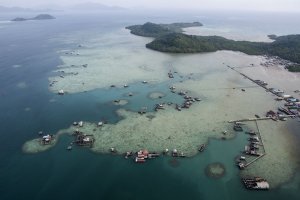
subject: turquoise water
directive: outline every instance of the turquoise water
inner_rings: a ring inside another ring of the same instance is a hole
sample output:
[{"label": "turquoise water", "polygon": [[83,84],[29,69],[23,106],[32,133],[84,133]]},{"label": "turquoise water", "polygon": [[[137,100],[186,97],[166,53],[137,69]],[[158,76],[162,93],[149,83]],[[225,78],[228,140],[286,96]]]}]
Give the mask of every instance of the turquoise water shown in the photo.
[{"label": "turquoise water", "polygon": [[[59,16],[56,21],[0,24],[0,78],[1,114],[0,139],[2,143],[0,147],[0,199],[121,199],[242,199],[281,199],[285,198],[296,199],[300,197],[300,180],[298,175],[289,185],[267,192],[253,192],[245,190],[238,176],[239,171],[234,164],[234,160],[247,142],[247,136],[239,133],[233,140],[210,140],[209,147],[202,153],[192,158],[178,159],[174,167],[171,157],[161,157],[141,165],[136,164],[119,156],[95,154],[84,148],[75,148],[70,152],[64,150],[72,138],[64,135],[55,147],[46,152],[30,155],[22,153],[21,148],[24,142],[37,136],[38,131],[42,130],[54,133],[59,129],[66,128],[74,121],[82,120],[87,121],[98,121],[102,118],[110,123],[116,123],[119,119],[115,112],[119,107],[110,102],[115,99],[127,99],[131,102],[124,108],[136,110],[143,106],[150,106],[162,101],[180,102],[181,98],[168,92],[168,86],[172,83],[166,82],[156,85],[137,83],[132,85],[128,88],[99,89],[89,92],[67,95],[62,97],[48,92],[48,78],[57,65],[61,64],[57,50],[70,48],[69,45],[60,43],[53,39],[61,35],[90,30],[104,33],[116,30],[127,25],[152,21],[166,22],[202,20],[194,14],[189,15],[160,15],[156,17],[135,16],[131,15],[127,17],[115,15],[103,16]],[[207,165],[214,162],[222,162],[227,170],[224,177],[220,179],[212,179],[206,176],[204,170]],[[239,26],[243,24],[240,20],[236,21],[226,21],[226,18],[210,15],[202,17],[205,23],[218,24],[228,24]],[[276,26],[271,17],[267,15],[266,20],[269,30],[275,33],[284,32],[289,26],[291,32],[296,31],[295,24],[292,26],[288,23],[283,31]],[[162,99],[151,100],[147,97],[149,93],[159,91],[168,95]],[[125,97],[127,90],[135,93],[133,97]],[[253,20],[247,19],[248,26],[255,28]],[[1,14],[0,19],[6,20],[12,18]],[[18,83],[23,83],[23,87],[19,87]],[[259,30],[265,31],[266,27]]]}]

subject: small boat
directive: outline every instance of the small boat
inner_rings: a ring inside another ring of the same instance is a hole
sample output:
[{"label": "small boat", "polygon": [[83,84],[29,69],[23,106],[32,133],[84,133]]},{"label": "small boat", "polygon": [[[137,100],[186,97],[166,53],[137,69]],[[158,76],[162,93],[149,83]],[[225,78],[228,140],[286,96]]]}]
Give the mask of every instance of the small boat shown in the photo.
[{"label": "small boat", "polygon": [[176,109],[179,111],[181,111],[181,107],[178,105],[176,105]]},{"label": "small boat", "polygon": [[256,114],[255,115],[256,118],[260,118],[260,116]]},{"label": "small boat", "polygon": [[172,152],[172,156],[174,157],[178,157],[178,153],[177,149],[174,149]]},{"label": "small boat", "polygon": [[249,145],[250,149],[256,150],[257,149],[258,151],[259,147],[258,144],[252,144],[252,143]]},{"label": "small boat", "polygon": [[279,89],[274,89],[270,91],[274,92],[272,93],[281,94],[285,92]]},{"label": "small boat", "polygon": [[186,155],[182,152],[177,156],[182,157],[186,157]]},{"label": "small boat", "polygon": [[155,108],[156,112],[158,109],[164,109],[164,105],[162,104],[156,104]]},{"label": "small boat", "polygon": [[67,148],[67,150],[70,150],[68,151],[72,150],[72,146],[70,144]]},{"label": "small boat", "polygon": [[148,82],[144,80],[144,81],[141,82],[144,84],[148,83]]},{"label": "small boat", "polygon": [[201,99],[197,97],[195,99],[194,97],[195,101],[201,101]]},{"label": "small boat", "polygon": [[181,90],[178,94],[182,96],[186,95],[186,92]]},{"label": "small boat", "polygon": [[154,158],[159,157],[159,154],[154,152],[153,153],[149,153],[148,156],[148,158]]},{"label": "small boat", "polygon": [[205,144],[201,144],[198,149],[198,151],[203,152],[206,146]]},{"label": "small boat", "polygon": [[285,99],[282,97],[277,97],[275,100],[280,101]]},{"label": "small boat", "polygon": [[240,169],[244,169],[245,168],[245,164],[241,162],[238,162],[237,165]]},{"label": "small boat", "polygon": [[82,127],[83,125],[83,121],[79,121],[81,122],[78,122],[79,127]]},{"label": "small boat", "polygon": [[168,76],[170,78],[174,78],[173,74],[171,73],[169,73]]},{"label": "small boat", "polygon": [[251,130],[248,132],[246,132],[250,135],[256,136],[257,135],[255,131]]},{"label": "small boat", "polygon": [[233,128],[235,131],[243,131],[243,129],[239,124],[235,124]]},{"label": "small boat", "polygon": [[246,157],[242,156],[240,156],[240,160],[246,160]]},{"label": "small boat", "polygon": [[143,163],[147,161],[143,158],[136,157],[135,160],[136,163]]},{"label": "small boat", "polygon": [[64,95],[64,90],[59,90],[58,93],[60,95]]},{"label": "small boat", "polygon": [[167,154],[169,151],[169,149],[165,149],[163,152],[163,154]]},{"label": "small boat", "polygon": [[126,83],[123,87],[125,88],[129,87]]},{"label": "small boat", "polygon": [[102,121],[98,122],[97,126],[98,125],[99,126],[103,126],[103,122]]},{"label": "small boat", "polygon": [[110,148],[110,152],[112,153],[116,153],[117,152],[115,148],[111,147],[113,148]]},{"label": "small boat", "polygon": [[74,121],[73,124],[75,126],[79,125],[78,124],[78,122]]},{"label": "small boat", "polygon": [[254,82],[255,82],[259,85],[265,86],[268,85],[265,81],[258,80],[254,80]]},{"label": "small boat", "polygon": [[133,152],[131,150],[130,152],[126,152],[125,155],[126,160],[127,158],[133,155]]},{"label": "small boat", "polygon": [[259,138],[256,136],[251,137],[249,139],[250,141],[259,142]]},{"label": "small boat", "polygon": [[264,179],[259,177],[255,177],[253,178],[242,178],[242,180],[244,184],[247,189],[260,190],[268,190],[269,188],[269,183]]}]

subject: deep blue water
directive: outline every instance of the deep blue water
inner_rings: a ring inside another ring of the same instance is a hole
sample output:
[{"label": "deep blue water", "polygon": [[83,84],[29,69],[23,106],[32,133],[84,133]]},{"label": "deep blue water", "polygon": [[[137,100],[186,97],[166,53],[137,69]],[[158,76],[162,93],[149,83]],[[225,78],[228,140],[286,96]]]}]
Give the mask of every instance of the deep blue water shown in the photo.
[{"label": "deep blue water", "polygon": [[[31,21],[19,23],[0,24],[0,67],[0,119],[1,123],[0,130],[0,200],[29,199],[186,199],[280,199],[286,198],[293,199],[300,199],[300,185],[299,178],[294,180],[294,187],[279,188],[268,192],[252,192],[244,189],[238,177],[239,172],[234,163],[234,158],[244,146],[247,141],[246,136],[242,134],[231,140],[226,141],[210,140],[209,147],[202,153],[192,158],[178,160],[178,166],[173,167],[170,163],[171,157],[162,157],[142,165],[137,165],[121,156],[103,155],[92,153],[88,149],[76,148],[71,152],[64,151],[71,138],[67,136],[63,136],[56,146],[48,151],[33,155],[23,154],[21,148],[25,141],[37,137],[38,130],[46,130],[53,133],[60,129],[68,127],[75,120],[93,121],[106,120],[110,123],[116,123],[119,119],[115,112],[120,107],[112,105],[111,100],[123,97],[119,89],[100,89],[89,92],[69,95],[61,97],[48,91],[48,77],[52,75],[52,71],[61,63],[57,51],[69,46],[52,40],[64,34],[70,34],[83,30],[90,30],[104,33],[116,30],[127,25],[151,21],[158,22],[191,21],[201,20],[205,23],[216,24],[233,23],[241,26],[247,22],[249,26],[253,25],[258,16],[251,20],[243,16],[237,21],[226,21],[227,18],[220,16],[213,18],[211,14],[206,17],[197,13],[187,15],[163,14],[157,14],[153,17],[137,16],[130,14],[126,17],[120,14],[92,15],[79,16],[59,13],[56,20],[42,21]],[[136,110],[142,106],[154,104],[158,101],[149,101],[147,95],[149,91],[163,91],[167,92],[169,83],[164,83],[154,86],[147,86],[137,83],[131,87],[131,91],[136,89],[137,93],[126,108]],[[216,180],[206,177],[204,170],[208,163],[221,162],[226,166],[226,174],[223,178]],[[265,16],[265,23],[268,27],[258,24],[263,29],[267,28],[273,33],[284,33],[289,26],[290,33],[298,29],[285,22],[283,31],[274,21],[273,16]],[[10,15],[0,15],[0,20],[15,18]],[[279,16],[280,22],[290,18],[286,16]],[[26,82],[25,88],[19,88],[17,84]],[[177,98],[169,93],[165,100]],[[55,98],[55,102],[48,101]],[[14,65],[20,65],[17,69]]]}]

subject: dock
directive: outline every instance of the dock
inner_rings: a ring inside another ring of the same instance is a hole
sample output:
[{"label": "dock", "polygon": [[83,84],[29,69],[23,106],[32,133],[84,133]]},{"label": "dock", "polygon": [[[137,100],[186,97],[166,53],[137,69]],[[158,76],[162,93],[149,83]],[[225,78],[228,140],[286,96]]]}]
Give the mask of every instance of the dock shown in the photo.
[{"label": "dock", "polygon": [[249,118],[237,120],[233,120],[227,121],[230,123],[242,122],[251,121],[266,120],[272,119],[272,117],[263,117],[261,118]]},{"label": "dock", "polygon": [[[251,78],[245,74],[235,69],[235,67],[232,67],[228,65],[226,65],[227,67],[243,76],[244,77],[257,85],[263,88],[267,91],[270,92],[275,95],[279,98],[282,98],[282,95],[283,91],[279,90],[275,90],[271,88],[269,88],[267,87],[267,83],[263,82],[264,81],[255,80]],[[287,102],[289,101],[285,98],[281,99]]]},{"label": "dock", "polygon": [[254,159],[249,162],[246,163],[244,167],[245,168],[252,164],[253,163],[261,158],[266,155],[266,152],[264,146],[263,141],[261,137],[260,130],[258,126],[256,119],[255,122],[257,130],[257,136],[258,136],[261,143],[260,147],[261,145],[263,149],[263,151],[264,153],[259,156],[258,157]]},{"label": "dock", "polygon": [[[261,158],[266,155],[266,152],[263,141],[261,137],[261,132],[258,125],[257,121],[262,119],[260,118],[254,118],[256,119],[252,119],[249,121],[254,121],[257,129],[257,141],[258,145],[262,147],[262,153],[255,152],[257,151],[255,150],[251,150],[250,148],[251,144],[248,146],[245,147],[249,147],[249,150],[244,150],[246,151],[245,153],[251,157],[252,159],[254,155],[256,157],[250,161],[245,163],[244,161],[240,161],[239,160],[238,165],[240,169],[244,169],[252,164]],[[236,120],[238,121],[231,121],[234,122],[240,122],[240,120]],[[270,119],[272,118],[268,118],[266,119]]]},{"label": "dock", "polygon": [[[263,117],[259,118],[248,118],[236,120],[229,120],[228,123],[236,123],[240,122],[255,121],[257,124],[257,121],[264,120],[274,120],[274,118],[272,117]],[[281,115],[282,118],[291,118],[296,117],[296,115]]]}]

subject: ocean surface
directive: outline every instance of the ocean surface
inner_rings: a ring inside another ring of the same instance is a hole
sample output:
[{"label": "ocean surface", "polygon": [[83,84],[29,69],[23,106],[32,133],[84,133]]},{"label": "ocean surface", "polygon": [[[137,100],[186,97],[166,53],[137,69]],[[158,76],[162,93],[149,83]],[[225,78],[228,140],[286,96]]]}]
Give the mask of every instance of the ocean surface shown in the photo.
[{"label": "ocean surface", "polygon": [[[162,199],[300,199],[300,174],[296,173],[294,179],[280,187],[267,192],[256,192],[245,190],[238,175],[239,171],[233,161],[247,142],[245,134],[239,134],[233,139],[224,141],[211,139],[208,148],[202,153],[192,158],[174,160],[170,157],[161,157],[141,165],[136,164],[119,156],[96,154],[84,148],[75,148],[70,152],[65,150],[72,138],[66,135],[62,136],[55,147],[46,152],[34,154],[26,154],[22,152],[22,146],[25,141],[38,137],[37,133],[41,130],[53,133],[61,129],[69,127],[72,122],[80,120],[96,122],[100,119],[106,120],[110,123],[117,123],[120,119],[115,112],[119,107],[110,102],[121,94],[118,90],[97,89],[92,91],[68,95],[61,97],[49,91],[48,77],[54,75],[54,71],[58,65],[62,64],[58,54],[60,50],[73,47],[66,42],[60,42],[59,38],[69,35],[92,32],[106,34],[117,31],[128,25],[144,23],[148,21],[163,23],[183,21],[199,21],[212,27],[223,27],[236,30],[247,35],[247,38],[261,34],[285,34],[300,33],[299,16],[295,14],[229,13],[221,13],[217,15],[212,13],[162,13],[157,12],[140,14],[124,13],[83,14],[58,13],[54,14],[58,19],[45,21],[8,22],[20,14],[0,14],[0,111],[0,119],[2,123],[0,127],[0,200],[30,199]],[[147,92],[163,91],[164,82],[139,93],[126,108],[136,110],[140,107],[139,102],[146,104],[151,104],[149,99],[143,98]],[[205,175],[205,168],[209,163],[220,162],[226,167],[226,175],[219,179],[213,179]],[[135,85],[135,90],[139,91],[139,86]]]}]

